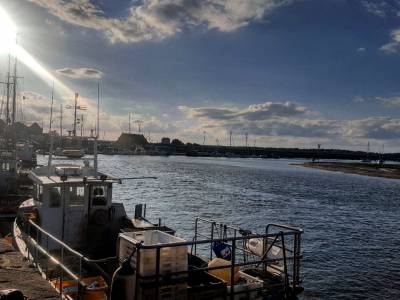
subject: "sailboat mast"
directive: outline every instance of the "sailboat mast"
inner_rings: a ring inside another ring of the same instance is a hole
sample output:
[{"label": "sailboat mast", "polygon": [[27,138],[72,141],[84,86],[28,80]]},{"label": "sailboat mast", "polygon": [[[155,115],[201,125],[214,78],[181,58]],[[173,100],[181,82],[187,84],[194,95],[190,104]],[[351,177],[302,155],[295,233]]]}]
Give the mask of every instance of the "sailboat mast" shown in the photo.
[{"label": "sailboat mast", "polygon": [[94,140],[94,147],[93,151],[94,157],[94,166],[96,179],[98,176],[98,153],[97,144],[99,136],[99,131],[100,127],[99,122],[99,116],[100,98],[100,86],[98,82],[97,91],[97,117],[96,132],[96,136]]},{"label": "sailboat mast", "polygon": [[50,148],[48,160],[48,166],[50,170],[50,168],[52,159],[53,149],[53,136],[52,131],[53,113],[54,95],[54,81],[53,84],[51,98],[51,104],[50,115],[49,130],[50,144]]},{"label": "sailboat mast", "polygon": [[9,124],[10,124],[11,120],[10,119],[10,86],[11,84],[10,79],[11,73],[10,75],[11,63],[11,54],[9,54],[8,59],[8,69],[6,87],[6,123]]},{"label": "sailboat mast", "polygon": [[74,112],[74,117],[73,132],[73,136],[76,136],[76,126],[77,122],[76,124],[77,118],[77,105],[78,93],[75,93],[75,97]]},{"label": "sailboat mast", "polygon": [[16,107],[17,85],[17,57],[15,57],[14,66],[13,84],[13,90],[12,107],[12,119],[11,123],[14,124],[16,120]]},{"label": "sailboat mast", "polygon": [[63,131],[63,107],[61,103],[60,106],[60,147],[62,147],[62,143]]}]

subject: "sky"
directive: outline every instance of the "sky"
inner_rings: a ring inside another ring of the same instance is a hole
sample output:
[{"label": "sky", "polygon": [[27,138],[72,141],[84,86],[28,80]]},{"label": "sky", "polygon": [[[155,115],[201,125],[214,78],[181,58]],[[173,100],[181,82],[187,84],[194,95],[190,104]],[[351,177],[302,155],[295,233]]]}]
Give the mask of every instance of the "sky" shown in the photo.
[{"label": "sky", "polygon": [[[140,123],[142,133],[152,141],[157,141],[164,136],[180,139],[185,142],[203,143],[204,135],[207,144],[227,145],[231,131],[234,145],[244,145],[247,134],[249,145],[273,147],[288,147],[311,148],[321,144],[322,148],[340,148],[354,150],[366,150],[369,141],[372,151],[400,152],[400,0],[394,0],[157,0],[0,0],[0,7],[10,19],[18,33],[18,52],[19,98],[19,118],[27,123],[42,122],[48,129],[52,86],[54,81],[55,91],[55,126],[58,130],[59,106],[63,104],[64,130],[71,130],[72,111],[64,108],[72,103],[76,91],[79,95],[78,102],[87,109],[78,113],[84,115],[86,132],[95,127],[97,87],[100,83],[100,126],[103,138],[116,139],[122,131],[127,132],[130,113],[132,131],[137,132]],[[3,81],[7,75],[8,53],[2,38],[0,47],[0,75]],[[8,27],[4,25],[0,29],[3,36]]]}]

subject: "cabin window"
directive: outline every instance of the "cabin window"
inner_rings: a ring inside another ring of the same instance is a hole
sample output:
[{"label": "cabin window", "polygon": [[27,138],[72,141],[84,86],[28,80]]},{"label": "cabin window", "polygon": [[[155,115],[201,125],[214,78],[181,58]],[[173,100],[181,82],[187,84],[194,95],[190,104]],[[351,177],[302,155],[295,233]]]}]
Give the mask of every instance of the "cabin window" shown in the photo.
[{"label": "cabin window", "polygon": [[61,203],[61,188],[59,187],[52,187],[51,189],[50,187],[49,197],[50,201],[49,202],[49,207],[53,208],[58,207],[60,207]]},{"label": "cabin window", "polygon": [[36,197],[37,201],[42,202],[43,202],[43,186],[39,185],[36,185]]},{"label": "cabin window", "polygon": [[1,170],[4,171],[9,171],[10,169],[10,164],[7,162],[2,162],[1,165]]},{"label": "cabin window", "polygon": [[105,186],[93,186],[92,189],[92,205],[95,206],[103,206],[107,205],[107,187]]},{"label": "cabin window", "polygon": [[70,187],[69,192],[69,202],[70,206],[83,206],[84,204],[84,197],[85,191],[84,187]]}]

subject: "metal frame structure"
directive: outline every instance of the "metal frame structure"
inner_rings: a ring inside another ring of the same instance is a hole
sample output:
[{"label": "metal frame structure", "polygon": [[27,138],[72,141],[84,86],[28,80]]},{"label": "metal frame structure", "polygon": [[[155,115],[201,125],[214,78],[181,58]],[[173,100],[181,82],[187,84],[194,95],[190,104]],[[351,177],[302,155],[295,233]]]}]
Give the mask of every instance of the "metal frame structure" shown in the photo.
[{"label": "metal frame structure", "polygon": [[[147,245],[140,243],[135,244],[136,266],[140,266],[140,261],[143,251],[150,250],[156,250],[156,274],[151,276],[141,276],[136,271],[135,288],[136,298],[141,282],[151,282],[156,290],[157,300],[159,290],[163,284],[171,284],[182,278],[186,278],[191,275],[196,277],[196,272],[200,273],[220,269],[230,269],[230,282],[234,282],[235,270],[238,266],[244,271],[255,268],[265,271],[269,268],[274,268],[274,264],[282,262],[284,267],[280,277],[280,282],[270,285],[264,280],[263,288],[257,287],[252,291],[259,291],[265,294],[276,289],[283,288],[283,298],[292,299],[301,288],[300,267],[300,262],[302,258],[301,249],[301,236],[303,232],[301,229],[289,226],[274,224],[267,225],[263,234],[255,234],[237,227],[230,226],[211,220],[197,218],[195,222],[195,234],[192,241],[165,244]],[[84,264],[97,271],[106,281],[110,287],[111,277],[98,264],[117,260],[116,256],[97,260],[89,259],[44,230],[32,220],[28,220],[24,224],[21,237],[25,243],[28,251],[33,262],[47,279],[49,279],[48,268],[50,263],[60,268],[58,279],[60,283],[60,296],[63,292],[62,283],[65,274],[77,282],[78,288],[78,300],[87,286],[82,280],[84,271]],[[165,248],[171,248],[185,246],[190,250],[188,254],[200,257],[204,254],[209,255],[210,261],[215,255],[212,249],[212,244],[216,242],[222,242],[231,246],[231,260],[229,265],[214,267],[202,266],[183,271],[170,273],[166,275],[160,274],[160,267],[161,251]],[[266,243],[265,251],[262,257],[256,256],[246,247],[246,243],[253,238],[263,239]],[[269,258],[268,254],[273,246],[280,248],[283,254],[281,258]],[[49,251],[49,242],[58,244],[60,249],[58,253],[59,258]],[[235,290],[235,285],[232,285],[228,293],[228,300],[243,292]],[[71,255],[78,259],[73,267],[67,267],[66,257]],[[209,237],[200,231],[202,224],[210,228]],[[203,251],[204,246],[210,246],[210,250]]]}]

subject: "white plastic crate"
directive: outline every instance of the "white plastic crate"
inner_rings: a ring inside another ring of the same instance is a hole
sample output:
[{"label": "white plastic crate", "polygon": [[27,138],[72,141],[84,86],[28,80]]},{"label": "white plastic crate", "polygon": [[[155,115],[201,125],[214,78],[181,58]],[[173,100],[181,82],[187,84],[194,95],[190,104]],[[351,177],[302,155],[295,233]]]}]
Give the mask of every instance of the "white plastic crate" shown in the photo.
[{"label": "white plastic crate", "polygon": [[[130,256],[138,243],[143,242],[143,246],[160,245],[167,245],[173,243],[186,242],[183,238],[176,237],[161,231],[155,230],[146,230],[148,231],[132,232],[127,232],[119,234],[119,242],[118,257],[121,262]],[[177,247],[164,247],[160,248],[159,275],[167,275],[176,272],[187,271],[188,267],[187,246],[179,246]],[[136,266],[137,258],[137,252],[132,256],[131,263],[132,267],[136,268],[140,276],[149,276],[156,275],[156,249],[142,249],[140,252],[139,266]]]},{"label": "white plastic crate", "polygon": [[[234,299],[237,300],[246,300],[250,299],[255,300],[259,300],[263,299],[260,289],[263,288],[263,281],[260,279],[247,274],[239,270],[239,278],[240,278],[238,283],[234,285],[234,294],[235,292]],[[231,286],[227,285],[227,289],[228,295],[231,291]]]}]

